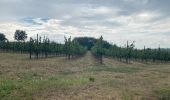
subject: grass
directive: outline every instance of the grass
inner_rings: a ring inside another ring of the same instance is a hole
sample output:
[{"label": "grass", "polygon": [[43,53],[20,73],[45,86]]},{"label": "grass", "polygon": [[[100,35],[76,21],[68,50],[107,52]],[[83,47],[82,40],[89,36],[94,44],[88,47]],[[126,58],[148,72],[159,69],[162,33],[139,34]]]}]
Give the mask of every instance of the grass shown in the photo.
[{"label": "grass", "polygon": [[58,72],[62,75],[70,75],[76,73],[73,71],[69,70],[66,70]]},{"label": "grass", "polygon": [[32,100],[30,99],[39,100],[49,100],[53,99],[64,100],[80,100],[84,99],[91,100],[170,100],[166,97],[170,95],[170,64],[146,64],[134,62],[131,64],[127,64],[116,61],[108,58],[104,58],[104,65],[99,65],[90,53],[79,59],[75,59],[70,61],[65,59],[64,57],[53,58],[34,60],[28,60],[29,55],[22,54],[6,53],[0,53],[0,100]]},{"label": "grass", "polygon": [[170,100],[170,88],[161,88],[163,89],[155,90],[155,93],[158,100]]},{"label": "grass", "polygon": [[98,72],[104,71],[109,72],[123,73],[130,73],[139,72],[137,71],[141,70],[141,68],[127,67],[122,67],[120,66],[115,68],[107,66],[93,66],[95,67],[88,68],[87,71]]},{"label": "grass", "polygon": [[[88,84],[90,82],[88,78],[71,79],[52,77],[51,77],[47,79],[34,79],[36,78],[28,79],[16,80],[2,79],[1,77],[0,84],[0,98],[3,99],[13,100],[14,98],[12,97],[16,97],[18,99],[22,99],[24,98],[29,100],[30,98],[31,100],[34,94],[39,92],[44,89],[50,88],[54,88],[60,90],[64,89],[68,89],[73,86],[80,86]],[[18,97],[14,95],[17,93]]]}]

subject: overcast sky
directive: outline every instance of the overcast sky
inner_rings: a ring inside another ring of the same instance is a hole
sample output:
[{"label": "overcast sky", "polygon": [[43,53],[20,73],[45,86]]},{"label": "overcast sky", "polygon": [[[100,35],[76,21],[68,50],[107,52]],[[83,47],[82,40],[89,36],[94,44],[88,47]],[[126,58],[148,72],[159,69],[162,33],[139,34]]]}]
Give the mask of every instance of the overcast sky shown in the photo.
[{"label": "overcast sky", "polygon": [[64,36],[70,36],[74,37],[83,36],[98,37],[102,35],[104,39],[112,43],[116,44],[123,47],[127,40],[135,42],[137,48],[143,48],[143,46],[154,48],[160,46],[164,48],[170,48],[170,0],[0,0],[0,33],[4,33],[9,40],[13,40],[13,36],[16,29],[20,29],[26,31],[29,37],[34,37],[37,33],[43,36],[44,35],[48,36],[52,40],[59,42],[63,42]]}]

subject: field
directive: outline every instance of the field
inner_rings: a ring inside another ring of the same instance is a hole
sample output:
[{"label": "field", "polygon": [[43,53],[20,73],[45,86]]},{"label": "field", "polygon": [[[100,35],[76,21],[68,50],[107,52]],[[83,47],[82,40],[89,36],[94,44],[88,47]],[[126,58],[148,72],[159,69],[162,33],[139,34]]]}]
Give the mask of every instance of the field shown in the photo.
[{"label": "field", "polygon": [[66,60],[65,57],[59,57],[43,59],[33,60],[29,60],[29,55],[24,54],[4,53],[0,53],[0,99],[5,100],[59,100],[169,100],[167,96],[170,96],[170,64],[166,64],[148,63],[147,64],[136,62],[132,62],[131,64],[127,64],[108,58],[104,58],[104,64],[102,65],[98,64],[95,58],[94,58],[89,51],[84,57],[77,59]]}]

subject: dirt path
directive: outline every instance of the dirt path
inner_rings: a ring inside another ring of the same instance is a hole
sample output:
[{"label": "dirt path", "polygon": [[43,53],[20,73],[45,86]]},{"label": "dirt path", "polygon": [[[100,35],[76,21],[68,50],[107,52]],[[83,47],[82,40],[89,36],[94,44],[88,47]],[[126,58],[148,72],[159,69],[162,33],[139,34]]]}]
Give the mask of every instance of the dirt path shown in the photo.
[{"label": "dirt path", "polygon": [[91,65],[95,65],[96,63],[96,59],[95,59],[90,51],[88,51],[85,56],[81,59],[80,58],[81,63]]}]

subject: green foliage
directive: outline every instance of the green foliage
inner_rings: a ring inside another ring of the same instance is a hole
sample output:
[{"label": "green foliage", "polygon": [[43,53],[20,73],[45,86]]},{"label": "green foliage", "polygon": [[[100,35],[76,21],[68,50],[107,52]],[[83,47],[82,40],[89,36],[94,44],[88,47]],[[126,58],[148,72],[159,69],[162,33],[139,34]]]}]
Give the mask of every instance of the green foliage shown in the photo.
[{"label": "green foliage", "polygon": [[157,90],[155,91],[157,99],[160,100],[170,100],[170,89],[168,88],[164,89]]},{"label": "green foliage", "polygon": [[14,39],[18,41],[25,41],[27,39],[27,35],[25,31],[21,30],[16,30],[16,31],[14,35]]},{"label": "green foliage", "polygon": [[90,77],[89,80],[89,81],[94,82],[95,80],[95,78],[94,77]]},{"label": "green foliage", "polygon": [[[97,41],[98,40],[92,37],[77,37],[73,39],[73,41],[77,41],[81,46],[82,44],[82,46],[87,48],[87,50],[91,50],[91,49],[96,43]],[[112,45],[108,43],[108,42],[103,40],[103,47],[106,48],[112,47],[110,46]]]},{"label": "green foliage", "polygon": [[34,57],[35,58],[44,58],[58,56],[62,56],[66,55],[70,60],[71,57],[75,57],[84,55],[86,52],[86,48],[80,45],[79,44],[77,41],[73,41],[72,42],[71,37],[67,39],[66,37],[65,40],[65,44],[60,44],[55,42],[51,42],[50,39],[44,36],[43,40],[42,37],[38,36],[38,33],[36,39],[30,38],[31,39],[27,42],[7,42],[9,41],[0,42],[0,49],[4,51],[11,51],[16,52],[29,53],[30,55],[29,57],[30,59]]},{"label": "green foliage", "polygon": [[96,56],[100,61],[101,65],[103,62],[102,58],[104,53],[103,44],[103,37],[101,35],[100,39],[98,39],[96,43],[92,49],[92,54]]},{"label": "green foliage", "polygon": [[79,44],[77,41],[72,41],[70,36],[68,39],[65,37],[65,41],[64,50],[67,58],[70,59],[71,57],[84,55],[86,52],[86,48],[80,45]]},{"label": "green foliage", "polygon": [[89,50],[95,45],[96,41],[96,39],[91,37],[77,37],[79,38],[74,38],[73,42],[74,41],[77,41],[78,43],[84,47],[85,47]]},{"label": "green foliage", "polygon": [[0,42],[5,42],[7,40],[4,34],[2,33],[0,33]]},{"label": "green foliage", "polygon": [[0,49],[6,51],[20,52],[28,52],[29,48],[29,42],[11,42],[7,41],[5,42],[0,42]]},{"label": "green foliage", "polygon": [[146,62],[149,61],[154,61],[152,62],[158,61],[165,62],[170,61],[170,52],[169,50],[159,49],[161,48],[155,49],[145,48],[144,46],[144,49],[134,49],[135,46],[134,43],[132,43],[129,45],[128,46],[128,42],[126,47],[119,47],[115,45],[114,45],[108,49],[104,49],[104,54],[105,56],[114,58],[119,60],[120,61],[125,61],[126,63],[130,63],[131,60]]}]

